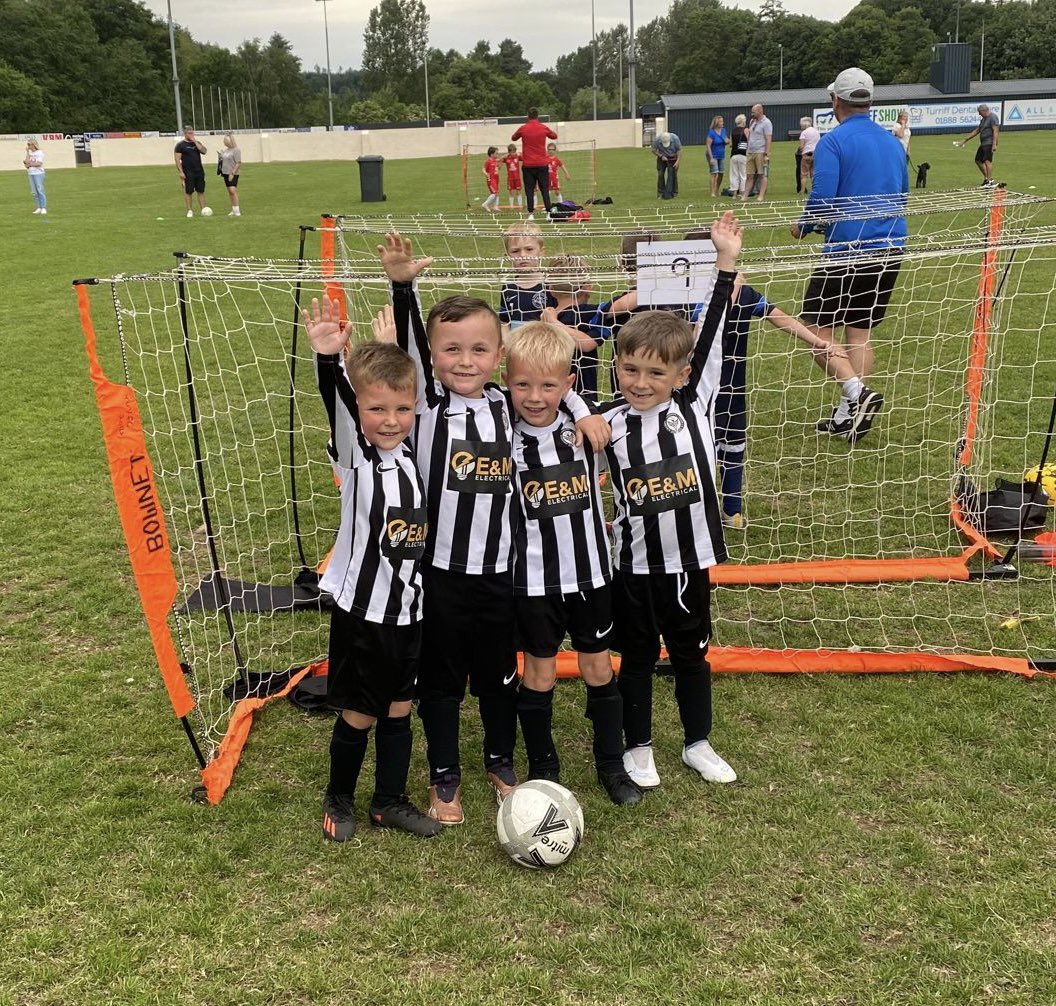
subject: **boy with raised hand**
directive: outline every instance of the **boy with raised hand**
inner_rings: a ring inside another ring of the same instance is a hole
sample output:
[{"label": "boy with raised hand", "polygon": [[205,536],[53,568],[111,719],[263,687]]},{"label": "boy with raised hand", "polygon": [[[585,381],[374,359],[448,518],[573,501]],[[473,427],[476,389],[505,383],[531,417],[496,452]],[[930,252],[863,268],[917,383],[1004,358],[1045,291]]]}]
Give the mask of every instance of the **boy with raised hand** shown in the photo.
[{"label": "boy with raised hand", "polygon": [[586,715],[594,727],[593,751],[598,779],[614,804],[639,803],[642,791],[629,779],[623,764],[623,703],[611,666],[609,647],[613,627],[610,584],[611,562],[599,481],[599,465],[592,450],[576,444],[576,432],[570,417],[561,411],[562,398],[573,385],[572,363],[577,344],[565,327],[548,322],[532,322],[513,331],[507,343],[505,377],[516,418],[513,439],[515,474],[514,590],[518,635],[524,650],[524,674],[519,691],[518,712],[529,765],[528,777],[559,781],[560,764],[551,732],[557,653],[566,634],[570,635],[587,693]]},{"label": "boy with raised hand", "polygon": [[339,320],[339,304],[313,299],[310,311],[301,314],[315,357],[318,383],[330,425],[329,453],[341,486],[341,517],[337,540],[320,587],[334,597],[329,640],[328,703],[339,710],[330,745],[330,777],[323,801],[323,833],[330,841],[345,842],[355,833],[354,797],[371,727],[377,723],[375,787],[368,812],[373,827],[398,829],[424,838],[439,834],[440,825],[416,808],[405,795],[412,745],[410,711],[421,648],[422,590],[421,564],[427,532],[423,484],[407,439],[415,418],[417,376],[413,360],[396,346],[371,343],[357,345],[342,359],[348,338]]},{"label": "boy with raised hand", "polygon": [[717,273],[711,298],[694,329],[675,313],[648,310],[631,318],[620,333],[615,369],[621,398],[602,408],[613,429],[607,452],[615,504],[613,606],[617,640],[613,648],[622,653],[619,687],[624,700],[625,766],[632,780],[645,790],[660,785],[652,748],[652,679],[663,636],[675,679],[675,695],[684,734],[682,761],[709,782],[735,782],[737,773],[714,751],[709,741],[712,725],[711,676],[706,657],[711,633],[709,568],[727,558],[714,477],[716,458],[710,414],[719,381],[722,352],[720,333],[731,293],[741,241],[740,223],[728,211],[712,227]]},{"label": "boy with raised hand", "polygon": [[[481,299],[451,296],[433,305],[424,324],[414,282],[432,260],[413,258],[411,242],[392,232],[378,248],[383,269],[391,282],[397,340],[416,362],[420,392],[414,436],[414,450],[425,484],[430,532],[423,567],[426,602],[423,632],[423,660],[417,683],[418,710],[425,731],[430,772],[430,816],[447,826],[462,823],[459,714],[467,683],[478,702],[484,736],[484,769],[500,801],[518,783],[513,764],[517,717],[512,560],[512,422],[507,394],[491,380],[502,359],[501,324],[493,308]],[[597,451],[607,442],[608,427],[579,397],[568,393],[564,401]]]}]

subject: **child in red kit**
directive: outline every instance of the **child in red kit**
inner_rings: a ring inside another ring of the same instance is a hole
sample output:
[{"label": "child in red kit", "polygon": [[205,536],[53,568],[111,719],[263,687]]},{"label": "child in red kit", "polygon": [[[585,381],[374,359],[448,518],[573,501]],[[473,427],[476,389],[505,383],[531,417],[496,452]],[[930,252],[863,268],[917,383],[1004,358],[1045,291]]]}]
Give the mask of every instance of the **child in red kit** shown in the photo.
[{"label": "child in red kit", "polygon": [[496,156],[498,152],[498,147],[490,146],[488,150],[486,159],[482,168],[482,172],[485,177],[489,194],[482,204],[483,208],[490,212],[498,211],[499,199],[499,161]]},{"label": "child in red kit", "polygon": [[521,175],[521,158],[516,144],[510,143],[507,149],[507,154],[499,161],[506,166],[507,175],[506,179],[510,205],[518,207],[523,206],[523,189]]}]

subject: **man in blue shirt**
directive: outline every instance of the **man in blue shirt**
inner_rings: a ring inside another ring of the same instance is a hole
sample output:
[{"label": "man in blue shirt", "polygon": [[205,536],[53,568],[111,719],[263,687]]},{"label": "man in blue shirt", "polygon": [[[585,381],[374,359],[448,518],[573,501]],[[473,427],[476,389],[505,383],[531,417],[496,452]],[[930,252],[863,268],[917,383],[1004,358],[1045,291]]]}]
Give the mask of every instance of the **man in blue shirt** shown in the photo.
[{"label": "man in blue shirt", "polygon": [[[873,80],[864,70],[854,67],[842,71],[828,88],[838,126],[822,137],[815,149],[813,186],[801,219],[790,228],[796,239],[816,230],[824,234],[823,259],[808,283],[801,315],[814,332],[826,341],[835,341],[835,329],[843,328],[843,344],[855,373],[864,385],[873,369],[872,330],[882,322],[896,282],[907,234],[905,211],[908,189],[907,159],[898,140],[871,119]],[[842,396],[831,416],[817,423],[818,432],[840,436],[853,444],[866,434],[883,404],[882,396],[866,387],[855,402]]]}]

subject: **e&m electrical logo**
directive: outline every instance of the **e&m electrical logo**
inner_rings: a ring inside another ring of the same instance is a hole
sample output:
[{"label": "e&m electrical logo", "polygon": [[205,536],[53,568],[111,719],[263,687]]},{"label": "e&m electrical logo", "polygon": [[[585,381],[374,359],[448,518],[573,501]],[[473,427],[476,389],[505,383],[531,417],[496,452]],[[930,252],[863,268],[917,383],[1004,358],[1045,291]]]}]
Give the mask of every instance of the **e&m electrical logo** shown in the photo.
[{"label": "e&m electrical logo", "polygon": [[489,442],[457,439],[452,441],[447,488],[458,492],[503,494],[509,490],[513,469],[510,444],[506,442]]},{"label": "e&m electrical logo", "polygon": [[700,501],[701,495],[698,477],[689,454],[623,470],[623,478],[628,510],[631,515],[640,516],[656,514],[685,507]]},{"label": "e&m electrical logo", "polygon": [[391,559],[398,560],[413,560],[423,555],[428,534],[427,511],[425,507],[419,508],[389,508],[386,513],[386,520],[382,542],[382,553]]},{"label": "e&m electrical logo", "polygon": [[547,519],[587,510],[590,505],[590,481],[582,462],[573,461],[557,465],[532,468],[519,474],[521,490],[525,505],[524,512],[529,519]]}]

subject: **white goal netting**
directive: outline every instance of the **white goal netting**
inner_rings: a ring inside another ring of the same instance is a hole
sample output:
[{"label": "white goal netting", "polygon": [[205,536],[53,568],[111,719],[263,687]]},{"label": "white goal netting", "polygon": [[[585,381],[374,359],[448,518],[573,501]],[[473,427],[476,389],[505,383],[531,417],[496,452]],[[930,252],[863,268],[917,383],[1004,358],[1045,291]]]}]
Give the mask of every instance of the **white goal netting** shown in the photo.
[{"label": "white goal netting", "polygon": [[[835,389],[800,342],[758,320],[751,323],[745,369],[747,436],[743,496],[747,527],[727,533],[732,560],[718,572],[714,603],[716,668],[776,670],[884,670],[1045,667],[1056,650],[1056,574],[1033,539],[1054,526],[1052,506],[1025,537],[989,533],[965,503],[963,487],[991,490],[999,478],[1018,484],[1041,459],[1051,428],[1056,376],[1056,228],[1033,222],[1044,203],[1033,197],[970,191],[909,200],[910,236],[889,314],[875,334],[875,374],[886,403],[870,436],[854,445],[816,433],[815,424],[835,402]],[[310,350],[296,323],[299,307],[325,290],[342,298],[353,339],[370,338],[370,319],[388,300],[375,249],[383,233],[396,228],[434,261],[418,283],[424,304],[458,292],[494,302],[508,273],[500,224],[474,217],[348,217],[325,221],[320,260],[227,260],[187,256],[171,272],[100,280],[112,300],[117,338],[104,339],[102,357],[136,399],[175,582],[173,601],[162,613],[192,701],[176,708],[199,745],[207,774],[220,759],[238,713],[289,680],[290,671],[325,657],[328,619],[313,582],[336,536],[340,505],[328,458],[325,414],[315,389]],[[713,213],[690,208],[674,213],[597,215],[585,224],[543,224],[543,272],[553,257],[575,255],[590,273],[590,301],[600,303],[628,289],[620,238],[631,231],[670,241],[697,230]],[[819,251],[817,242],[792,242],[787,230],[799,207],[772,203],[748,210],[741,272],[770,302],[795,315]],[[599,393],[611,394],[608,369],[601,367]],[[82,317],[88,317],[88,288],[82,288]],[[218,799],[226,783],[213,783],[209,797]],[[110,452],[116,490],[121,469]],[[108,442],[117,434],[103,417]]]}]

